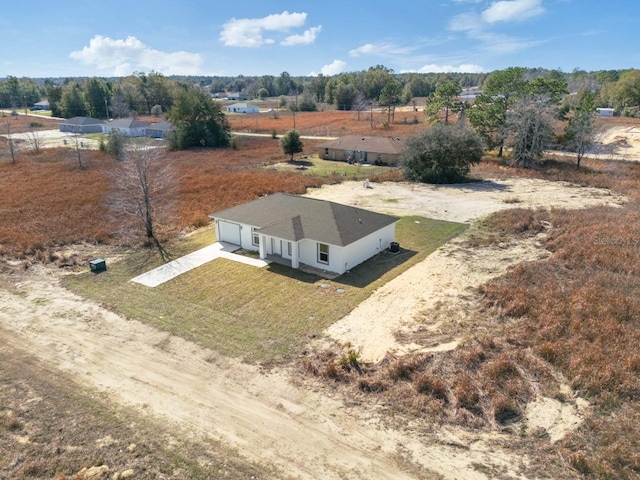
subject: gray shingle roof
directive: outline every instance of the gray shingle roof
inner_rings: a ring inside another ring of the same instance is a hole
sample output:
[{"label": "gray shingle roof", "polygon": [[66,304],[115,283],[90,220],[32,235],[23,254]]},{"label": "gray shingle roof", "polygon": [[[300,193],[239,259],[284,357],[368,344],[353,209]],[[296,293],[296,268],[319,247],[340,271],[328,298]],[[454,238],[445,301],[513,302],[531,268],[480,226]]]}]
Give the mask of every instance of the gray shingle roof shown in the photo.
[{"label": "gray shingle roof", "polygon": [[336,149],[362,151],[378,153],[400,154],[405,147],[406,137],[383,137],[375,136],[349,135],[333,140],[321,143],[316,146],[318,148],[331,148]]},{"label": "gray shingle roof", "polygon": [[399,220],[395,217],[337,203],[293,195],[277,193],[209,215],[213,218],[251,225],[259,229],[261,233],[291,241],[298,241],[308,239],[339,246],[346,246]]},{"label": "gray shingle roof", "polygon": [[115,128],[135,128],[148,127],[149,123],[137,120],[130,118],[125,118],[108,122],[107,126]]},{"label": "gray shingle roof", "polygon": [[60,122],[60,124],[83,125],[90,125],[101,124],[105,123],[101,120],[89,117],[76,116],[69,119],[66,119]]}]

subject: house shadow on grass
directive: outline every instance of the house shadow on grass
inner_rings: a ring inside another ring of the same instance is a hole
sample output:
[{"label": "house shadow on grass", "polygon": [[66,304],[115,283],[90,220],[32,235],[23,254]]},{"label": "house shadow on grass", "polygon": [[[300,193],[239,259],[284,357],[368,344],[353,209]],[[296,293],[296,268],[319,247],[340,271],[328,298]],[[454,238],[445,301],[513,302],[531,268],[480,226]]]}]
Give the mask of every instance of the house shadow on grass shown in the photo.
[{"label": "house shadow on grass", "polygon": [[409,260],[419,252],[401,248],[398,253],[393,253],[386,250],[380,253],[341,275],[336,275],[329,272],[326,273],[316,269],[303,265],[296,269],[274,262],[267,267],[269,271],[284,276],[303,282],[311,284],[329,279],[337,284],[341,284],[359,288],[363,288],[379,279],[395,268],[401,265]]},{"label": "house shadow on grass", "polygon": [[412,250],[402,248],[397,252],[392,252],[385,250],[377,255],[351,269],[344,274],[334,279],[336,283],[347,285],[358,288],[363,288],[376,281],[397,267],[408,261],[418,253]]}]

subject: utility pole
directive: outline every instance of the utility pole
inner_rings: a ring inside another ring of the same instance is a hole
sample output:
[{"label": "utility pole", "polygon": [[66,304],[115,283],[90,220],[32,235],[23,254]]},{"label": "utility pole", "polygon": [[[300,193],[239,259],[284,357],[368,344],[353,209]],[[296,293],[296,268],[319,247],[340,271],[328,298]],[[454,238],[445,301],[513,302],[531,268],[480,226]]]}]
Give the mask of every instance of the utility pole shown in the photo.
[{"label": "utility pole", "polygon": [[106,118],[107,122],[109,120],[109,116],[108,107],[107,98],[104,99],[105,103]]}]

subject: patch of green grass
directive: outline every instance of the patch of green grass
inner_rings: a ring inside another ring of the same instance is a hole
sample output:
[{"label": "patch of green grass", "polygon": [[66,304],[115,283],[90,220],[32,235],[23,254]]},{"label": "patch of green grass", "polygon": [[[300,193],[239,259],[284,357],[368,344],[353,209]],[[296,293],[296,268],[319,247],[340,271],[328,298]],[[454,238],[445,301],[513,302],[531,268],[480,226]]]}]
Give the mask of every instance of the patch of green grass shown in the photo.
[{"label": "patch of green grass", "polygon": [[343,161],[336,161],[320,159],[316,156],[311,156],[304,160],[296,161],[269,167],[284,171],[296,171],[309,174],[328,177],[333,176],[345,177],[352,180],[358,180],[372,177],[383,174],[395,169],[394,167],[369,165],[349,164]]},{"label": "patch of green grass", "polygon": [[389,203],[396,204],[400,201],[396,198],[390,198],[388,199],[384,199],[384,202]]},{"label": "patch of green grass", "polygon": [[[467,225],[416,217],[404,217],[397,223],[396,238],[402,249],[396,254],[384,252],[335,279],[331,280],[276,264],[263,268],[257,268],[225,259],[218,259],[179,276],[155,288],[149,288],[129,281],[133,278],[161,264],[159,256],[153,251],[138,252],[108,267],[108,271],[98,274],[86,273],[67,277],[65,285],[79,294],[105,304],[123,315],[137,319],[226,355],[240,357],[249,362],[287,362],[295,357],[311,337],[320,335],[330,325],[348,313],[379,287],[423,259],[440,246],[466,229]],[[210,244],[214,241],[212,228],[208,228],[170,246],[170,251],[176,257]]]}]

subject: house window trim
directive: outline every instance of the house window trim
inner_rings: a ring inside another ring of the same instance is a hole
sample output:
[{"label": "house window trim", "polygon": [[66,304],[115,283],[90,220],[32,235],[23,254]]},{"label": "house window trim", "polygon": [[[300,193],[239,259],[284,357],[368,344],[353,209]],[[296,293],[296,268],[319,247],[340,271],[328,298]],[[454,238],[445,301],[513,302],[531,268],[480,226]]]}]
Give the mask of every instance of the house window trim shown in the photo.
[{"label": "house window trim", "polygon": [[260,237],[258,231],[259,230],[255,227],[252,227],[251,232],[251,237],[252,245],[257,246],[261,245],[260,244]]},{"label": "house window trim", "polygon": [[[317,259],[318,263],[325,264],[329,265],[329,245],[327,244],[322,243],[318,242],[317,245]],[[326,247],[326,252],[323,252],[322,249],[323,246]],[[325,256],[325,259],[323,259],[323,256]]]}]

